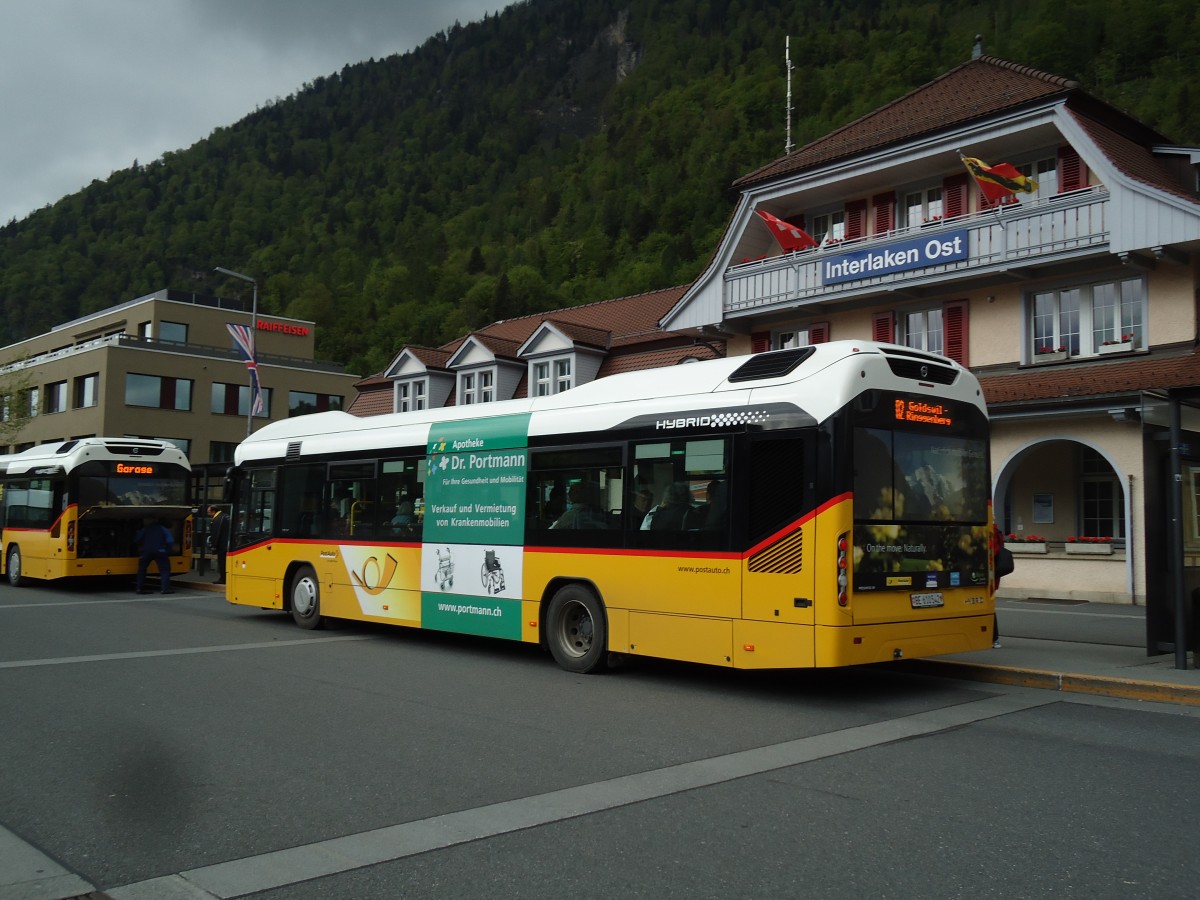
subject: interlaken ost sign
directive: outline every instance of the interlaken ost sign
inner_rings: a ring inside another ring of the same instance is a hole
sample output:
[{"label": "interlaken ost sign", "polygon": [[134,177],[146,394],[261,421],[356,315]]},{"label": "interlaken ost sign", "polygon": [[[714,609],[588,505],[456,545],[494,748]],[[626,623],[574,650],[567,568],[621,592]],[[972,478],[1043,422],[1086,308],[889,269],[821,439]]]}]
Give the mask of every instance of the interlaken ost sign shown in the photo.
[{"label": "interlaken ost sign", "polygon": [[825,285],[835,284],[963,260],[968,257],[968,241],[966,228],[902,241],[880,248],[863,249],[822,259],[822,278]]}]

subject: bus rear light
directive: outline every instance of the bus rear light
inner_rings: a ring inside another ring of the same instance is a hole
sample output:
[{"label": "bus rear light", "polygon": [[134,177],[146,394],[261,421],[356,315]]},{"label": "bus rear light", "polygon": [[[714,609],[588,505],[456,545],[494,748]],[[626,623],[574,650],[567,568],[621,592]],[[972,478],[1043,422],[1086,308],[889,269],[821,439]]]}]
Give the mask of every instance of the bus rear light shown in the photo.
[{"label": "bus rear light", "polygon": [[837,544],[838,551],[837,556],[837,583],[838,589],[837,600],[839,607],[846,607],[848,603],[848,573],[850,544],[847,533],[839,537]]}]

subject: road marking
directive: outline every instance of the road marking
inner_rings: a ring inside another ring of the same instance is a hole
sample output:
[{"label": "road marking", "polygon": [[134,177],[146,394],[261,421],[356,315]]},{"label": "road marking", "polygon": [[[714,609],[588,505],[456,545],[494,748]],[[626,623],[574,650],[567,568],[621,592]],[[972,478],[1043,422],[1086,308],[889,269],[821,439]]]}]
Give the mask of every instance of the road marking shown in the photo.
[{"label": "road marking", "polygon": [[61,866],[55,861],[4,828],[0,827],[0,897],[24,900],[53,900],[85,894],[93,890],[93,886]]},{"label": "road marking", "polygon": [[119,653],[0,662],[0,669],[13,669],[55,665],[62,665],[172,656],[311,645],[331,642],[369,640],[375,639],[374,635],[350,635],[344,636],[315,638],[242,644],[146,651],[134,651]]},{"label": "road marking", "polygon": [[156,597],[141,597],[64,601],[60,602],[48,601],[38,603],[0,604],[0,611],[15,609],[26,609],[30,608],[47,609],[52,609],[60,607],[120,603],[138,603],[157,602],[162,600],[161,595]]},{"label": "road marking", "polygon": [[452,813],[207,866],[107,890],[112,900],[147,900],[157,898],[232,898],[319,878],[662,797],[945,730],[1057,702],[1057,698],[1022,694],[1002,695],[904,717],[566,789]]}]

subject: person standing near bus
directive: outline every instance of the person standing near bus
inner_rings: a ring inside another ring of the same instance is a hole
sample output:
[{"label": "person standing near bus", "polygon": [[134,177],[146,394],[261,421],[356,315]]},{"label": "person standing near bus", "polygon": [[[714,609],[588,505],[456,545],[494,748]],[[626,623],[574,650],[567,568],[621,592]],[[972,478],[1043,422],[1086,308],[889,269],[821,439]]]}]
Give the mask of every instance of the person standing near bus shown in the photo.
[{"label": "person standing near bus", "polygon": [[218,506],[211,505],[207,508],[211,518],[210,522],[209,539],[217,561],[217,576],[213,583],[217,584],[224,584],[226,580],[226,561],[229,539],[229,523],[228,518]]},{"label": "person standing near bus", "polygon": [[172,594],[170,587],[170,566],[169,551],[173,541],[172,533],[158,520],[146,519],[143,528],[139,530],[135,536],[135,542],[140,549],[136,580],[136,593],[146,594],[151,592],[144,589],[144,581],[149,564],[152,560],[157,563],[161,585],[161,594]]}]

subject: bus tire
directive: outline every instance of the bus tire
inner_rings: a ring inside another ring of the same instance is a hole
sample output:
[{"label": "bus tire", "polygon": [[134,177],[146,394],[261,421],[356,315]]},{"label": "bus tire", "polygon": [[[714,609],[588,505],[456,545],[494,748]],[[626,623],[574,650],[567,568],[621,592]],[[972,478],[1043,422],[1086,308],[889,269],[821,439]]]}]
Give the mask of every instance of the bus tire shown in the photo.
[{"label": "bus tire", "polygon": [[6,568],[6,572],[8,583],[14,587],[24,586],[27,582],[22,573],[22,559],[20,550],[18,545],[14,544],[7,549]]},{"label": "bus tire", "polygon": [[558,590],[551,599],[547,612],[547,643],[554,658],[561,668],[577,674],[591,674],[603,671],[607,663],[607,624],[603,604],[593,591],[580,584],[569,584]]},{"label": "bus tire", "polygon": [[324,622],[320,609],[320,593],[319,582],[313,567],[305,565],[299,568],[292,577],[289,588],[290,603],[293,621],[302,628],[309,630],[323,628]]}]

